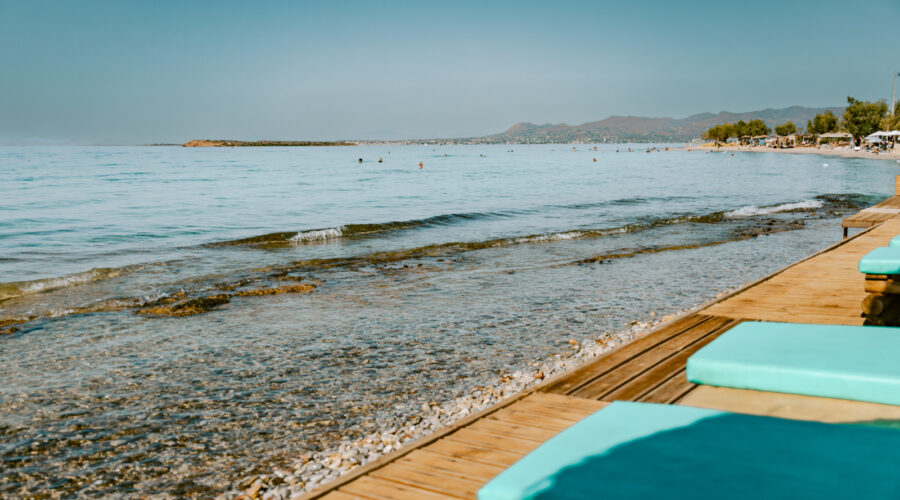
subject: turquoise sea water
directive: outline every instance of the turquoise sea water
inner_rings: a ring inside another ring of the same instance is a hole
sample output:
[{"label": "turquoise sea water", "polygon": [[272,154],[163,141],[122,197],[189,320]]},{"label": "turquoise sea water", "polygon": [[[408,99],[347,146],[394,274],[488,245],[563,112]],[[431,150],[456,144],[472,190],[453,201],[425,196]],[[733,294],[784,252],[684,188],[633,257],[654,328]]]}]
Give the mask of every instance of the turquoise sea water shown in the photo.
[{"label": "turquoise sea water", "polygon": [[[0,147],[0,332],[0,474],[0,494],[104,495],[161,492],[207,496],[227,489],[236,479],[280,465],[306,450],[326,447],[338,437],[365,433],[428,402],[446,400],[492,378],[561,351],[561,342],[614,332],[652,312],[664,315],[707,300],[718,292],[762,276],[840,239],[840,217],[890,195],[898,169],[893,162],[760,153],[645,152],[648,145],[565,146],[372,146],[323,148]],[[169,316],[149,313],[191,302],[200,314]],[[259,295],[263,290],[315,284],[313,292]]]}]

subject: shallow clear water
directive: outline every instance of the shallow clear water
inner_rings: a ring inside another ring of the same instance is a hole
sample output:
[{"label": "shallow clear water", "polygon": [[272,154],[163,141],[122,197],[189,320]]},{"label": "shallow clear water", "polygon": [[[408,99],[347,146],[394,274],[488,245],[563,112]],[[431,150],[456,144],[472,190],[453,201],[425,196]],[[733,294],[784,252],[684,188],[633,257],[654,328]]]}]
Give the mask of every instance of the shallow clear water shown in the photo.
[{"label": "shallow clear water", "polygon": [[[423,402],[442,401],[563,349],[565,340],[597,337],[653,312],[663,315],[700,303],[721,291],[767,274],[840,239],[840,216],[891,194],[897,169],[891,162],[759,153],[644,152],[647,146],[601,146],[501,146],[296,148],[0,148],[0,327],[11,333],[0,336],[0,494],[106,495],[162,492],[205,496],[227,489],[236,479],[289,462],[292,457],[415,411]],[[147,313],[214,295],[223,298],[183,317]],[[297,284],[316,286],[310,293],[257,294],[261,291]]]}]

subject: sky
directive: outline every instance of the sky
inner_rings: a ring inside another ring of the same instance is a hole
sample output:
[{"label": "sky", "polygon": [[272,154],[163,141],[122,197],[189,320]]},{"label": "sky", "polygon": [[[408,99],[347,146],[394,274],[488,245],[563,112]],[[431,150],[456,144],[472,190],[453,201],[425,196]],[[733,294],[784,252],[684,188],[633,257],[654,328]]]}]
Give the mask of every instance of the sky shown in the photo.
[{"label": "sky", "polygon": [[800,105],[817,107],[845,105],[848,94],[866,100],[891,99],[892,75],[900,69],[900,0],[836,1],[675,2],[641,1],[386,2],[314,1],[84,1],[0,0],[0,143],[135,144],[181,142],[196,138],[314,140],[466,137],[502,132],[516,122],[577,124],[616,115],[683,117],[700,112],[744,111]]}]

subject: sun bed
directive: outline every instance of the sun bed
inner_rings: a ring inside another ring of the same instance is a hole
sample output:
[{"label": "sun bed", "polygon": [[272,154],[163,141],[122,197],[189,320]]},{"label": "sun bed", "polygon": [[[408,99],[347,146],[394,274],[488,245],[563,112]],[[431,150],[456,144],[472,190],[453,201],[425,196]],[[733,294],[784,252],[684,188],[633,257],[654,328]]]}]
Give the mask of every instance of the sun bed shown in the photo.
[{"label": "sun bed", "polygon": [[880,275],[895,275],[900,274],[900,247],[880,247],[870,252],[860,259],[858,268],[861,273]]},{"label": "sun bed", "polygon": [[891,240],[890,247],[877,248],[859,260],[859,271],[865,274],[865,291],[869,293],[861,305],[866,325],[900,326],[900,278],[900,235]]},{"label": "sun bed", "polygon": [[757,322],[743,322],[725,333],[690,357],[687,362],[687,379],[694,383],[742,389],[749,389],[900,405],[900,328],[888,327],[802,324]]},{"label": "sun bed", "polygon": [[746,415],[673,405],[621,402],[614,402],[552,438],[501,473],[478,491],[478,500],[618,498],[735,499],[778,498],[900,498],[900,474],[896,474],[896,465],[900,459],[900,430],[840,424],[829,424]]}]

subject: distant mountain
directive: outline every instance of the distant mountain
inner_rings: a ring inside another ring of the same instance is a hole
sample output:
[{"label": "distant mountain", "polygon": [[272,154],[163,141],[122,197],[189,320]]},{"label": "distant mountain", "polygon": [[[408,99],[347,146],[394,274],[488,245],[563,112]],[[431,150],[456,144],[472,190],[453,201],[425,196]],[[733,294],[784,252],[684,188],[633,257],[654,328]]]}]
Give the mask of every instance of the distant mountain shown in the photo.
[{"label": "distant mountain", "polygon": [[590,122],[579,125],[517,123],[503,133],[479,137],[452,140],[452,142],[475,143],[590,143],[631,142],[681,142],[699,138],[704,131],[717,124],[762,119],[770,128],[790,120],[800,128],[804,128],[808,120],[820,113],[830,110],[837,116],[843,115],[844,107],[812,108],[800,106],[792,106],[787,108],[763,110],[739,113],[724,111],[717,114],[701,113],[680,119],[663,117],[655,118],[628,116],[613,116],[600,121]]}]

